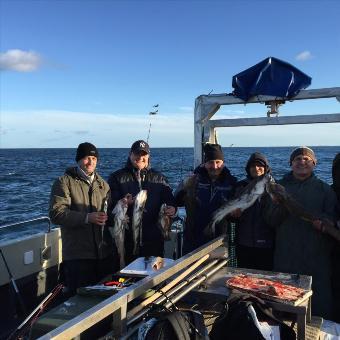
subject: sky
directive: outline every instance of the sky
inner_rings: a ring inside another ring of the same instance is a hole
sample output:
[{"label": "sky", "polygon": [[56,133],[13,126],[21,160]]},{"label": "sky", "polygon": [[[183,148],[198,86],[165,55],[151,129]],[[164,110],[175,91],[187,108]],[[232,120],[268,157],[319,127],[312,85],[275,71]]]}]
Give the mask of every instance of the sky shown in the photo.
[{"label": "sky", "polygon": [[[232,76],[270,56],[285,60],[313,78],[310,89],[340,87],[340,1],[317,0],[263,1],[250,0],[232,1],[170,1],[50,0],[0,1],[0,148],[64,148],[75,147],[86,140],[101,148],[128,147],[136,140],[149,138],[151,147],[193,147],[193,115],[195,98],[202,94],[232,92]],[[224,146],[284,146],[305,145],[340,145],[340,123],[307,125],[227,128],[218,129],[218,142]],[[340,103],[333,98],[285,103],[279,115],[333,113],[340,113]],[[223,107],[213,118],[265,117],[267,109],[263,103]],[[155,116],[148,113],[159,109]]]}]

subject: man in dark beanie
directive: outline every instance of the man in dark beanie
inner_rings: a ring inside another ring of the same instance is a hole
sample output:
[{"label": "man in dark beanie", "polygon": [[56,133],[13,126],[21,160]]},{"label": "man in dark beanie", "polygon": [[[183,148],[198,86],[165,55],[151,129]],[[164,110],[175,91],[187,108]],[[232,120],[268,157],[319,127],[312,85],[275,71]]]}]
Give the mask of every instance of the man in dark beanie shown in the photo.
[{"label": "man in dark beanie", "polygon": [[317,162],[317,160],[313,150],[310,148],[306,146],[301,146],[303,147],[299,147],[293,150],[290,157],[290,165],[292,165],[292,163],[296,157],[301,155],[304,156],[308,156],[312,161],[315,166]]},{"label": "man in dark beanie", "polygon": [[[129,227],[125,232],[124,246],[125,250],[125,264],[128,264],[138,257],[143,256],[145,257],[154,256],[164,257],[164,236],[159,226],[158,219],[162,207],[164,208],[163,213],[171,218],[175,215],[176,211],[174,199],[171,189],[165,176],[159,172],[150,167],[150,148],[147,142],[143,140],[137,140],[132,145],[125,166],[121,169],[114,172],[109,176],[108,182],[111,188],[112,208],[119,202],[128,207],[127,214],[129,218]],[[147,197],[142,217],[141,236],[139,244],[134,245],[133,230],[133,221],[134,199],[141,190],[146,190]],[[133,254],[133,249],[137,250],[137,254]]]},{"label": "man in dark beanie", "polygon": [[109,186],[96,171],[98,156],[98,150],[93,144],[87,142],[79,144],[75,158],[78,166],[67,168],[64,175],[55,180],[52,189],[50,199],[49,215],[53,223],[61,226],[63,269],[67,290],[70,295],[74,295],[79,287],[95,284],[108,274],[116,270],[113,255],[112,240],[105,225],[108,218],[107,209],[110,199]]},{"label": "man in dark beanie", "polygon": [[78,145],[76,156],[76,162],[77,162],[87,156],[94,156],[98,161],[99,156],[97,148],[92,144],[88,142],[85,142]]},{"label": "man in dark beanie", "polygon": [[326,218],[331,221],[335,221],[336,205],[336,195],[330,186],[315,175],[316,157],[314,151],[306,146],[302,146],[293,150],[289,160],[292,169],[278,182],[293,200],[297,201],[305,210],[317,218],[312,224],[299,216],[299,212],[287,209],[279,200],[269,205],[265,211],[265,218],[275,229],[276,234],[274,256],[274,271],[312,275],[312,308],[313,314],[328,319],[332,318],[331,313],[333,300],[331,286],[331,254],[333,246],[333,241],[320,227],[321,220]]},{"label": "man in dark beanie", "polygon": [[181,182],[175,193],[176,202],[178,206],[185,206],[187,216],[186,221],[186,227],[184,233],[183,253],[188,253],[206,243],[216,237],[226,233],[228,220],[224,220],[218,224],[214,235],[207,233],[207,227],[211,220],[213,214],[221,205],[232,197],[234,193],[237,180],[224,165],[224,157],[222,149],[219,144],[205,144],[203,148],[204,153],[203,158],[204,162],[195,169],[193,174]]}]

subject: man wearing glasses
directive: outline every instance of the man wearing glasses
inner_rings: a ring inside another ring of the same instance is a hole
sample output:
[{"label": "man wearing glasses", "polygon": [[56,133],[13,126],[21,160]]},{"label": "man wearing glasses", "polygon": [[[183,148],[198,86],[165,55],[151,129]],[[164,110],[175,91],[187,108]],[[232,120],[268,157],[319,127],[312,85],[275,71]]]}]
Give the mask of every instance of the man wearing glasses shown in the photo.
[{"label": "man wearing glasses", "polygon": [[[266,213],[266,220],[276,228],[276,237],[274,257],[274,270],[284,272],[308,275],[312,275],[312,287],[313,291],[312,304],[312,313],[331,320],[331,307],[332,303],[331,288],[331,253],[334,241],[320,230],[316,225],[302,219],[298,212],[288,211],[283,205],[276,203],[270,204]],[[306,210],[318,218],[327,218],[333,221],[335,217],[336,205],[336,197],[331,187],[316,176],[314,170],[317,160],[313,150],[305,146],[294,149],[290,157],[291,171],[284,176],[278,183],[284,187],[286,192]]]}]

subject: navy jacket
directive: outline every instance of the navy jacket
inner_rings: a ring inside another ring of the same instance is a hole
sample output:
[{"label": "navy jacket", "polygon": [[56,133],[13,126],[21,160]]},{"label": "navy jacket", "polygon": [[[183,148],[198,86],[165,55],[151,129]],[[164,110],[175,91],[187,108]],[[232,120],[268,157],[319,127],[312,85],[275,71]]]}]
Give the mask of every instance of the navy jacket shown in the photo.
[{"label": "navy jacket", "polygon": [[[113,208],[118,200],[119,200],[129,193],[133,196],[136,196],[141,189],[147,190],[147,199],[143,216],[142,236],[143,242],[149,249],[142,250],[142,255],[146,256],[147,255],[162,256],[164,241],[161,231],[157,224],[159,211],[162,204],[165,203],[168,205],[175,206],[174,196],[166,178],[160,173],[152,169],[143,169],[140,173],[140,184],[137,177],[137,169],[134,168],[128,159],[126,166],[110,175],[108,181],[111,190],[112,206]],[[128,207],[128,215],[130,218],[130,223],[131,225],[133,210],[133,206]],[[145,252],[145,251],[150,252],[150,254]]]},{"label": "navy jacket", "polygon": [[[233,197],[237,180],[225,166],[222,172],[216,181],[211,181],[206,170],[202,164],[195,169],[193,177],[194,181],[190,181],[193,188],[186,187],[186,181],[181,183],[175,193],[177,206],[185,206],[187,215],[184,239],[184,243],[185,253],[198,247],[211,240],[211,236],[208,236],[203,232],[210,222],[214,211],[218,209],[221,205]],[[226,231],[224,227],[217,226],[215,238]]]}]

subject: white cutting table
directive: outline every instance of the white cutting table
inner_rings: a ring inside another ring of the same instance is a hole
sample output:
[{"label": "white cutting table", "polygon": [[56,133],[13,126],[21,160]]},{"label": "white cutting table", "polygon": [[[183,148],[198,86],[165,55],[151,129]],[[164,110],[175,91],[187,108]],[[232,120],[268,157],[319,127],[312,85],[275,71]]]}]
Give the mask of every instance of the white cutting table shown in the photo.
[{"label": "white cutting table", "polygon": [[260,277],[265,279],[282,281],[281,282],[304,289],[306,293],[302,298],[293,303],[288,301],[283,301],[281,302],[264,299],[274,310],[291,313],[296,316],[297,330],[297,340],[304,340],[306,336],[306,322],[311,322],[311,300],[312,292],[311,288],[312,278],[311,276],[264,271],[240,268],[224,267],[206,281],[204,287],[202,287],[197,291],[202,291],[214,294],[219,294],[224,296],[228,296],[233,293],[227,288],[226,283],[227,279],[240,274],[247,274],[245,275]]}]

